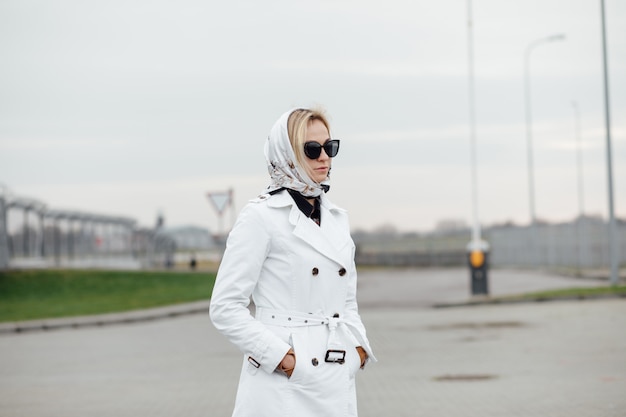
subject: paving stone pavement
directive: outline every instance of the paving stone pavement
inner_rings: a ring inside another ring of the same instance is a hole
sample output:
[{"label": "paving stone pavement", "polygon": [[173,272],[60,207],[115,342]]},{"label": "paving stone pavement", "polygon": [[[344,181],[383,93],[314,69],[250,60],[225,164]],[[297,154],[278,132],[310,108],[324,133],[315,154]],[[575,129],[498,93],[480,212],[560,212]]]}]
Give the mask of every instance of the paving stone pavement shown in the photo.
[{"label": "paving stone pavement", "polygon": [[[361,274],[360,291],[361,313],[380,362],[365,369],[358,377],[360,417],[389,416],[558,416],[626,417],[626,300],[611,299],[432,309],[432,303],[467,299],[466,270],[426,270],[366,271]],[[196,314],[160,320],[75,329],[0,334],[0,417],[164,416],[230,416],[242,355],[214,330],[206,314]],[[566,286],[599,284],[521,271],[493,271],[493,293]]]}]

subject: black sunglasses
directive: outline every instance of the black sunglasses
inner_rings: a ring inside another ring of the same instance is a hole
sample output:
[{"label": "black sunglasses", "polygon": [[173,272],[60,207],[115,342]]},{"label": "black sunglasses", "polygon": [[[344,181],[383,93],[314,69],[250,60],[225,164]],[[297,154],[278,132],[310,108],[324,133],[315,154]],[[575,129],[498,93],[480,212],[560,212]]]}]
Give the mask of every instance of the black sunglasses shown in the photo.
[{"label": "black sunglasses", "polygon": [[320,143],[313,141],[304,143],[304,152],[307,157],[311,159],[317,159],[321,154],[322,147],[328,156],[332,158],[336,156],[339,150],[340,140],[335,139],[333,140],[329,140],[322,145]]}]

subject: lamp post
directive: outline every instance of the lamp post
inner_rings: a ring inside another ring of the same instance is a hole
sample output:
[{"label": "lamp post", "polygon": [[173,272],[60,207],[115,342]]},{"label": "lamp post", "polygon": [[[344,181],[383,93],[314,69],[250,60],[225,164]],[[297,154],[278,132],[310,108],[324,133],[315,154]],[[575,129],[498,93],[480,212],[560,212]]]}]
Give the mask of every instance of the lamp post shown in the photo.
[{"label": "lamp post", "polygon": [[470,271],[470,278],[471,294],[474,296],[485,296],[489,294],[488,283],[488,258],[489,246],[487,242],[481,239],[481,231],[478,213],[478,197],[476,147],[475,109],[474,88],[473,32],[472,4],[472,0],[467,0],[468,27],[468,94],[470,134],[471,183],[472,207],[472,236],[470,241],[467,246],[468,260]]},{"label": "lamp post", "polygon": [[601,0],[602,43],[603,61],[604,95],[605,124],[606,134],[607,164],[608,201],[609,216],[608,235],[609,240],[610,278],[611,285],[616,286],[619,281],[619,253],[617,247],[617,228],[614,211],[613,184],[611,142],[610,111],[609,90],[607,52],[605,14],[604,0]]},{"label": "lamp post", "polygon": [[575,124],[575,134],[577,153],[577,164],[578,194],[579,212],[580,216],[584,216],[584,195],[583,172],[582,147],[581,141],[580,126],[580,112],[577,101],[572,101],[572,106],[574,110]]},{"label": "lamp post", "polygon": [[472,212],[472,242],[476,243],[481,240],[481,232],[478,218],[477,185],[476,136],[475,110],[474,77],[473,42],[473,29],[472,6],[472,1],[468,0],[468,91],[469,116],[470,128],[470,147],[471,169]]},{"label": "lamp post", "polygon": [[586,234],[583,229],[583,226],[585,222],[584,215],[584,185],[583,166],[582,149],[580,129],[580,113],[577,101],[572,101],[572,106],[574,110],[575,124],[575,132],[577,160],[578,199],[579,211],[579,215],[577,225],[577,231],[578,237],[577,241],[578,247],[578,264],[579,272],[581,272],[582,266],[587,264],[583,260],[587,249]]},{"label": "lamp post", "polygon": [[533,247],[536,248],[532,251],[533,255],[533,262],[537,267],[537,251],[538,247],[537,243],[536,220],[535,201],[534,178],[533,144],[532,139],[532,122],[531,99],[530,70],[530,54],[535,47],[548,43],[565,39],[565,34],[557,34],[539,39],[532,42],[527,46],[524,56],[525,101],[526,127],[527,149],[528,179],[529,205],[529,210],[532,233]]}]

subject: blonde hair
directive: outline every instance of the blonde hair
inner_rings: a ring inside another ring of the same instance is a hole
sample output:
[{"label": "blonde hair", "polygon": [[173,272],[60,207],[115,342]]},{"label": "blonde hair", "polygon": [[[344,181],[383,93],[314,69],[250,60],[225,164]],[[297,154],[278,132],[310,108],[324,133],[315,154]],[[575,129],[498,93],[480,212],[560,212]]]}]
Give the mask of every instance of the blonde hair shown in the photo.
[{"label": "blonde hair", "polygon": [[328,120],[323,110],[319,109],[297,109],[291,113],[288,119],[287,126],[288,134],[290,142],[298,163],[302,169],[306,170],[310,177],[311,173],[308,172],[308,165],[305,163],[306,159],[304,152],[304,144],[306,139],[308,128],[311,122],[318,120],[322,122],[330,133],[330,128]]}]

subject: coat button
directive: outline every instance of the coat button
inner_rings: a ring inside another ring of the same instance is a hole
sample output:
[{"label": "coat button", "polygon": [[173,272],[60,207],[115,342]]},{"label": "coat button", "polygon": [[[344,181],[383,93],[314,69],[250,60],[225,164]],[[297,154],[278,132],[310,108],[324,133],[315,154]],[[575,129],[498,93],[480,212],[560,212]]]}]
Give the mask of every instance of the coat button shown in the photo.
[{"label": "coat button", "polygon": [[344,276],[346,273],[347,272],[345,268],[341,268],[338,272],[340,276]]},{"label": "coat button", "polygon": [[312,270],[312,274],[313,276],[317,276],[319,272],[319,269],[316,267],[315,266]]},{"label": "coat button", "polygon": [[312,365],[314,366],[318,366],[319,362],[317,358],[313,358],[312,361]]}]

